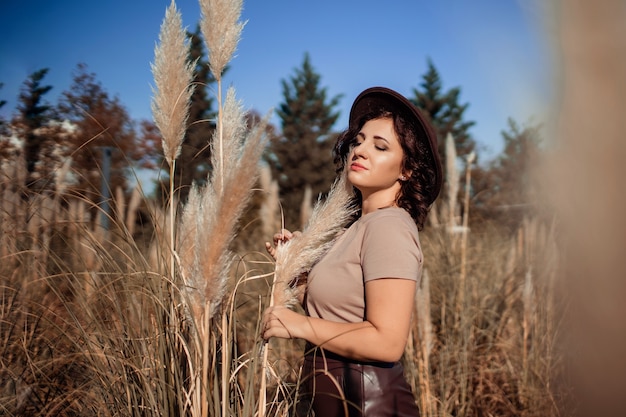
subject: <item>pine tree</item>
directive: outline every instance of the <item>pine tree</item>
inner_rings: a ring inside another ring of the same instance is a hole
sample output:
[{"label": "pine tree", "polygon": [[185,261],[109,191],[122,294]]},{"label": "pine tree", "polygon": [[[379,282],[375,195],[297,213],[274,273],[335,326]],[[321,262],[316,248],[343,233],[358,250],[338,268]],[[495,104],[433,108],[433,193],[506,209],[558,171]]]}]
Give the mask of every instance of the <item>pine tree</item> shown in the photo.
[{"label": "pine tree", "polygon": [[320,75],[313,69],[307,52],[300,68],[295,69],[295,74],[287,80],[282,80],[282,93],[285,101],[280,104],[277,113],[281,121],[282,137],[272,143],[268,160],[271,167],[273,176],[278,182],[285,219],[285,226],[294,229],[300,228],[300,210],[306,186],[310,187],[314,198],[328,191],[335,175],[332,154],[332,148],[335,137],[331,130],[340,114],[333,110],[342,96],[327,98],[327,89],[320,86]]},{"label": "pine tree", "polygon": [[24,83],[20,91],[17,108],[18,112],[17,119],[14,121],[20,136],[24,139],[24,155],[26,163],[27,173],[26,185],[31,189],[35,188],[35,179],[34,172],[37,165],[41,158],[40,154],[41,150],[50,139],[41,129],[49,120],[52,115],[52,107],[44,101],[44,97],[52,88],[52,86],[46,85],[42,85],[43,80],[50,69],[44,68],[31,73]]},{"label": "pine tree", "polygon": [[129,158],[135,146],[136,136],[133,123],[127,111],[117,98],[111,98],[101,84],[97,81],[94,73],[88,73],[86,64],[79,64],[73,78],[73,82],[69,90],[64,91],[58,107],[61,116],[71,122],[75,128],[75,133],[68,138],[68,151],[72,158],[72,166],[77,176],[75,191],[95,202],[100,199],[103,153],[110,151],[111,159],[111,175],[108,186],[111,191],[118,186],[125,190],[127,181],[126,177],[129,164]]},{"label": "pine tree", "polygon": [[[188,127],[182,144],[181,153],[176,163],[175,170],[175,186],[181,203],[186,200],[192,183],[204,184],[211,169],[210,162],[211,153],[209,144],[215,128],[215,112],[212,108],[213,100],[207,92],[215,81],[210,71],[200,27],[198,26],[194,33],[188,33],[190,44],[190,59],[196,63],[194,80],[195,88],[191,98],[191,103],[189,112]],[[162,177],[160,191],[157,196],[163,200],[167,198],[167,194],[169,187],[169,178],[166,172]]]},{"label": "pine tree", "polygon": [[455,143],[457,155],[462,158],[474,150],[475,143],[468,130],[476,123],[472,121],[464,121],[464,114],[470,104],[459,104],[461,89],[456,87],[444,92],[439,74],[432,61],[429,58],[427,70],[420,85],[421,89],[413,88],[414,97],[412,101],[417,107],[423,110],[432,122],[437,133],[439,152],[443,163],[445,163],[445,139],[450,132],[453,136]]}]

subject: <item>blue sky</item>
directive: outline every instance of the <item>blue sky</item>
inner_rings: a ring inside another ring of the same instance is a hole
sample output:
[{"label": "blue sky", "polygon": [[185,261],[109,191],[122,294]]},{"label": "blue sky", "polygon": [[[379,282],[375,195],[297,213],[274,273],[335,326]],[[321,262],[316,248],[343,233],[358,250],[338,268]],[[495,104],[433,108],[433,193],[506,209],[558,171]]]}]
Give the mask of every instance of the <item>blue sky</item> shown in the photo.
[{"label": "blue sky", "polygon": [[[507,128],[507,117],[522,123],[542,121],[551,93],[551,74],[548,44],[542,30],[536,0],[388,0],[384,2],[372,0],[244,0],[242,19],[248,21],[235,57],[225,78],[227,84],[234,86],[245,107],[264,113],[278,106],[282,99],[281,80],[291,77],[308,51],[314,68],[321,76],[321,84],[331,96],[343,94],[339,109],[342,114],[335,128],[344,129],[351,102],[362,89],[375,85],[385,85],[411,97],[426,70],[427,60],[431,59],[441,75],[444,89],[461,86],[461,102],[470,104],[466,116],[477,123],[470,131],[482,149],[480,154],[488,157],[502,150],[501,131]],[[51,102],[71,84],[72,73],[79,62],[85,62],[111,96],[117,96],[134,119],[150,119],[152,75],[150,69],[161,23],[170,0],[5,0],[0,2],[0,83],[0,99],[9,101],[0,112],[7,119],[13,111],[21,85],[30,73],[45,67],[51,69],[44,81],[54,87],[48,97]],[[177,0],[177,4],[187,28],[194,29],[199,19],[199,6],[197,0]]]}]

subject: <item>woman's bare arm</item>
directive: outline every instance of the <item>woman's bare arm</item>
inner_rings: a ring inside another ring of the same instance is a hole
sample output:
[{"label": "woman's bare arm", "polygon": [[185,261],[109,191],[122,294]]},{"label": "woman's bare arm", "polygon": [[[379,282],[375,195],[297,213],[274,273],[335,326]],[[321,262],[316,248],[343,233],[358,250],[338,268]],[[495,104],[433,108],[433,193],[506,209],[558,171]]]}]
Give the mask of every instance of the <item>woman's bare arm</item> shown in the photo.
[{"label": "woman's bare arm", "polygon": [[357,360],[394,362],[402,356],[408,336],[416,286],[415,281],[405,279],[388,278],[369,281],[365,284],[366,320],[360,323],[341,323],[305,316],[283,307],[276,306],[267,309],[264,318],[264,338],[276,337],[285,338],[301,338],[336,353]]}]

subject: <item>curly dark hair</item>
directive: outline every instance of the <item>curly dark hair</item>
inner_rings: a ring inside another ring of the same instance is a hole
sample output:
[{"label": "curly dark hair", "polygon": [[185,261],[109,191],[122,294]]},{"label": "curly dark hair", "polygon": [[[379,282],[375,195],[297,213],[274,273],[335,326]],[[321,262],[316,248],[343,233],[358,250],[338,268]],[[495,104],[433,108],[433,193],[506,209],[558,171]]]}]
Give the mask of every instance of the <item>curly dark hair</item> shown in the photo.
[{"label": "curly dark hair", "polygon": [[[433,193],[433,183],[432,179],[436,176],[427,138],[418,137],[417,133],[422,131],[413,124],[411,117],[407,117],[400,112],[391,112],[383,106],[364,115],[351,126],[340,134],[333,149],[334,161],[336,165],[336,172],[340,173],[344,170],[350,150],[364,124],[368,121],[381,118],[387,118],[393,120],[394,128],[404,153],[402,165],[403,172],[411,174],[407,180],[401,182],[401,190],[396,199],[396,204],[407,211],[414,220],[419,230],[422,230],[430,208],[429,196]],[[355,189],[356,203],[361,208],[362,197],[359,191]]]}]

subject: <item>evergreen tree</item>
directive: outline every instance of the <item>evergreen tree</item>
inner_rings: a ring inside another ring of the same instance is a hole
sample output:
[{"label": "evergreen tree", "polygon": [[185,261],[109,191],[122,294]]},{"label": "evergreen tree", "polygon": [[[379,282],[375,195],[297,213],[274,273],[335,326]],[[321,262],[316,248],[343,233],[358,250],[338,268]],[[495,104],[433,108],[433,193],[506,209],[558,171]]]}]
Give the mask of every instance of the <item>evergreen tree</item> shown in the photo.
[{"label": "evergreen tree", "polygon": [[472,174],[473,182],[473,211],[481,217],[493,220],[514,230],[519,226],[525,215],[536,213],[538,198],[538,179],[534,176],[542,154],[541,145],[540,126],[532,125],[522,128],[512,119],[508,119],[508,130],[501,132],[504,142],[504,151],[485,168],[476,167]]},{"label": "evergreen tree", "polygon": [[50,138],[41,129],[49,120],[52,115],[52,110],[51,106],[44,102],[44,97],[52,88],[52,86],[46,85],[42,85],[43,80],[48,72],[48,68],[43,68],[31,74],[24,83],[20,91],[17,108],[18,112],[17,118],[14,123],[20,135],[24,141],[24,155],[26,163],[27,173],[26,183],[32,190],[36,179],[33,174],[40,159],[40,153],[45,144]]},{"label": "evergreen tree", "polygon": [[92,73],[88,73],[86,65],[79,64],[73,78],[73,82],[68,91],[63,92],[59,105],[60,115],[71,122],[75,129],[75,133],[67,138],[68,153],[72,158],[72,167],[77,176],[76,191],[93,201],[99,201],[100,195],[103,153],[110,151],[111,161],[111,174],[108,186],[111,191],[118,187],[126,188],[129,160],[136,143],[136,136],[133,123],[126,110],[117,98],[111,98]]},{"label": "evergreen tree", "polygon": [[338,104],[341,96],[327,98],[327,89],[320,86],[320,75],[313,69],[308,53],[306,53],[302,65],[289,80],[282,80],[282,93],[285,101],[280,104],[277,113],[281,121],[282,137],[270,144],[270,153],[268,161],[272,169],[272,175],[278,181],[284,213],[286,226],[293,229],[300,228],[300,208],[303,200],[305,188],[310,187],[314,198],[328,191],[335,175],[332,152],[335,135],[330,132],[340,114],[332,109]]},{"label": "evergreen tree", "polygon": [[413,88],[414,97],[412,101],[418,108],[422,109],[432,122],[437,133],[439,153],[445,166],[445,139],[450,132],[454,139],[458,157],[462,158],[470,153],[475,147],[475,143],[468,130],[476,123],[472,121],[464,121],[464,114],[470,104],[459,104],[461,89],[456,87],[444,92],[439,74],[431,60],[429,58],[427,70],[420,85],[422,90]]},{"label": "evergreen tree", "polygon": [[[200,27],[198,26],[194,33],[188,33],[190,44],[190,60],[196,63],[194,79],[195,89],[192,95],[188,121],[188,127],[181,148],[181,153],[175,164],[175,187],[181,202],[186,201],[192,182],[203,184],[211,170],[210,161],[211,153],[209,144],[216,126],[215,121],[216,111],[212,110],[213,100],[207,93],[215,81],[210,71]],[[169,176],[165,169],[158,197],[165,200],[169,189]]]}]

